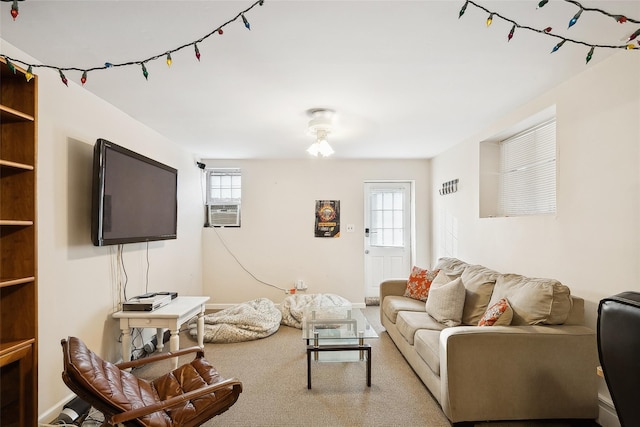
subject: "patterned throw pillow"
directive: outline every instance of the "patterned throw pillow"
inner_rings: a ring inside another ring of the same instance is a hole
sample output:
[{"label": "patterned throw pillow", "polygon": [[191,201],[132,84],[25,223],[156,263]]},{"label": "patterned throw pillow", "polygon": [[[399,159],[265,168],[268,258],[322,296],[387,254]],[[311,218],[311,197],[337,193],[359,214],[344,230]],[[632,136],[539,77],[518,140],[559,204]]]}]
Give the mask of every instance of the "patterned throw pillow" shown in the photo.
[{"label": "patterned throw pillow", "polygon": [[489,307],[479,321],[478,326],[506,326],[510,325],[513,317],[513,311],[506,298],[502,298],[498,301]]},{"label": "patterned throw pillow", "polygon": [[404,293],[404,296],[423,301],[426,301],[428,296],[429,290],[432,282],[440,270],[435,270],[431,271],[415,266],[412,269],[411,274],[407,282],[407,286]]}]

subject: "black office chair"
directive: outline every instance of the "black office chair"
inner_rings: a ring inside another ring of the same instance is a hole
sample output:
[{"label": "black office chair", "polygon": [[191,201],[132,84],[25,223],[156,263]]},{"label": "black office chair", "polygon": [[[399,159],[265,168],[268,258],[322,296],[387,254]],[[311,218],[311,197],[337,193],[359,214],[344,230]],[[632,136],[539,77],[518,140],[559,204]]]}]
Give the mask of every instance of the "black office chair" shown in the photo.
[{"label": "black office chair", "polygon": [[638,396],[640,388],[640,292],[623,292],[600,301],[598,309],[597,336],[599,357],[605,380],[609,390],[622,427],[631,427],[640,426],[640,405],[638,401]]}]

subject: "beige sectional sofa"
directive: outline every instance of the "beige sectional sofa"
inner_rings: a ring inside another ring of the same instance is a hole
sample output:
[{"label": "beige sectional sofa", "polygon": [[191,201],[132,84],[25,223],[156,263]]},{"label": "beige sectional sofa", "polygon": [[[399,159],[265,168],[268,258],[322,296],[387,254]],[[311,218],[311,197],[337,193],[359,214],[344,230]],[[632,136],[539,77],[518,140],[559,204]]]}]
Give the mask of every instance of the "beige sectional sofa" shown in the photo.
[{"label": "beige sectional sofa", "polygon": [[[571,295],[567,287],[554,280],[530,278],[512,274],[502,274],[479,265],[471,265],[454,258],[441,258],[433,270],[440,270],[428,297],[434,296],[435,283],[460,278],[464,286],[464,302],[460,326],[446,326],[427,314],[424,301],[403,296],[407,285],[407,279],[383,281],[380,288],[381,322],[404,357],[438,402],[451,423],[500,420],[548,419],[596,419],[598,414],[596,369],[598,360],[595,331],[583,325],[584,300]],[[487,308],[501,298],[507,298],[514,316],[508,326],[477,326]]]}]

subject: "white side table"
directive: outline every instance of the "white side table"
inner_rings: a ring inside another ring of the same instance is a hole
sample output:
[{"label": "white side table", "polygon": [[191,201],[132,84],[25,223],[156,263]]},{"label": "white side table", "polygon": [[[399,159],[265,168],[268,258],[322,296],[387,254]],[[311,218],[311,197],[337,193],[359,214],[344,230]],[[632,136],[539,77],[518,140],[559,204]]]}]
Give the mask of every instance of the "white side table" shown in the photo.
[{"label": "white side table", "polygon": [[[111,316],[119,320],[122,333],[122,357],[124,362],[131,360],[131,328],[157,328],[157,349],[162,350],[164,346],[163,333],[164,328],[169,329],[171,334],[169,342],[171,351],[177,351],[179,347],[179,330],[181,325],[197,315],[197,341],[199,346],[203,348],[204,321],[205,303],[211,298],[206,296],[179,296],[167,305],[152,311],[118,311]],[[173,359],[174,368],[177,368],[178,361],[177,357]]]}]

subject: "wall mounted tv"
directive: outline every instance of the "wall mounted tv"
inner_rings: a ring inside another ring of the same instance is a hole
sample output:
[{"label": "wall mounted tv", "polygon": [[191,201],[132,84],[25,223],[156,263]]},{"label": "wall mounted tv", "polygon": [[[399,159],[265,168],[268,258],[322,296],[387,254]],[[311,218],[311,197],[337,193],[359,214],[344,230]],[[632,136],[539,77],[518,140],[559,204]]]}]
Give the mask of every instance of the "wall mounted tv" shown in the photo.
[{"label": "wall mounted tv", "polygon": [[92,241],[95,246],[99,246],[172,239],[177,239],[177,170],[168,166],[104,139],[98,139],[94,147],[92,201]]}]

